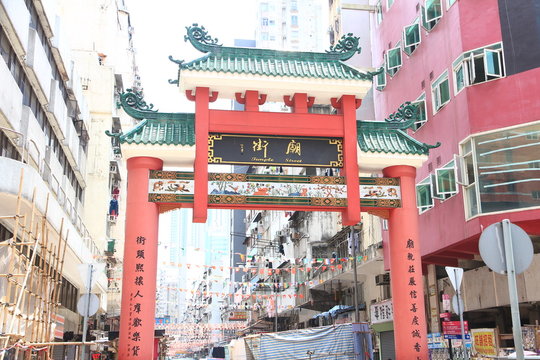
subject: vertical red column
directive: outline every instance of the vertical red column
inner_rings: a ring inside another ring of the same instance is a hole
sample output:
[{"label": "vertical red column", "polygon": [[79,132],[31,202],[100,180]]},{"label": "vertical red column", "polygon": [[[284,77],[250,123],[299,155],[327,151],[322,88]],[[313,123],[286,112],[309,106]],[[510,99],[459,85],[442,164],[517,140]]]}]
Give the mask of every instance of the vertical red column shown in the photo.
[{"label": "vertical red column", "polygon": [[357,105],[355,96],[351,95],[344,95],[341,99],[341,112],[343,116],[344,136],[343,141],[344,163],[343,170],[346,178],[347,190],[347,209],[343,214],[343,225],[347,226],[356,224],[361,220],[360,211],[360,200],[359,177],[359,173],[357,151],[357,128],[356,111]]},{"label": "vertical red column", "polygon": [[195,94],[195,105],[196,109],[195,116],[195,131],[196,141],[194,169],[194,195],[193,218],[193,222],[198,223],[205,223],[207,218],[208,196],[208,144],[209,122],[209,88],[205,88],[197,87]]},{"label": "vertical red column", "polygon": [[418,234],[418,211],[416,207],[415,192],[415,183],[416,169],[410,166],[398,165],[383,169],[384,176],[399,178],[400,180],[402,206],[391,211],[389,220],[390,240],[390,256],[391,286],[393,301],[393,310],[396,359],[419,360],[425,360],[429,359],[427,345],[427,334],[421,260],[420,245]]},{"label": "vertical red column", "polygon": [[122,295],[119,338],[119,360],[136,359],[144,360],[153,359],[153,352],[155,313],[155,298],[156,288],[159,208],[157,204],[148,202],[148,192],[149,170],[158,170],[162,168],[163,163],[161,159],[146,157],[135,157],[127,160],[128,178],[125,237],[123,271]]}]

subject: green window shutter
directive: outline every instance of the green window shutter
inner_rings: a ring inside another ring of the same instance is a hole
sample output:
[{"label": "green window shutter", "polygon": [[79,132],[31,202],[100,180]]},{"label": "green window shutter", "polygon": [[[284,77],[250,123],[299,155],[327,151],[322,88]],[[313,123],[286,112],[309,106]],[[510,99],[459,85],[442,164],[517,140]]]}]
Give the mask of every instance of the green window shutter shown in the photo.
[{"label": "green window shutter", "polygon": [[441,82],[439,86],[440,90],[440,94],[441,104],[442,105],[449,101],[450,99],[449,83],[448,79],[445,79],[445,80]]},{"label": "green window shutter", "polygon": [[455,70],[456,84],[456,92],[458,92],[462,90],[465,86],[464,71],[464,63],[461,63],[457,69]]},{"label": "green window shutter", "polygon": [[431,196],[431,187],[430,183],[421,183],[416,186],[416,194],[417,206],[420,212],[423,212],[433,207],[433,200]]},{"label": "green window shutter", "polygon": [[454,165],[454,161],[452,161],[446,165],[442,168],[436,169],[436,186],[438,194],[448,195],[452,195],[457,193],[456,173],[456,169]]},{"label": "green window shutter", "polygon": [[431,28],[430,24],[426,21],[425,14],[425,7],[423,6],[421,6],[421,18],[422,26],[427,30],[431,30]]},{"label": "green window shutter", "polygon": [[384,89],[386,85],[386,74],[382,65],[378,70],[381,72],[376,76],[376,89],[380,91]]},{"label": "green window shutter", "polygon": [[419,44],[421,40],[420,37],[420,27],[418,23],[407,26],[406,26],[404,31],[405,33],[404,39],[404,43],[406,47],[414,46]]},{"label": "green window shutter", "polygon": [[387,68],[388,70],[395,69],[399,68],[402,64],[401,53],[401,48],[399,47],[395,47],[395,48],[388,50],[387,59]]},{"label": "green window shutter", "polygon": [[426,22],[436,21],[437,20],[442,17],[442,7],[441,0],[426,0],[425,5]]},{"label": "green window shutter", "polygon": [[484,49],[484,66],[487,76],[502,77],[501,63],[500,56],[500,52],[488,49]]}]

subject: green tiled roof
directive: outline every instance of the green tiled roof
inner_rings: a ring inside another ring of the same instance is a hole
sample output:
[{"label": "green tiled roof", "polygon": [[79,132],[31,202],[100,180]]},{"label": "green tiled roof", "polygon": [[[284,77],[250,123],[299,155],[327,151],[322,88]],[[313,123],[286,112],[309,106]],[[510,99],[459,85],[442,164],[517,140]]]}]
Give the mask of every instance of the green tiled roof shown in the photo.
[{"label": "green tiled roof", "polygon": [[[344,63],[344,61],[350,58],[356,53],[360,53],[359,39],[349,34],[345,36],[333,47],[325,53],[285,51],[252,48],[224,47],[218,44],[216,39],[210,37],[204,27],[195,24],[187,29],[185,40],[189,40],[194,47],[207,55],[189,62],[175,60],[170,56],[171,61],[179,64],[179,77],[182,70],[205,71],[271,76],[275,77],[280,76],[343,80],[372,80],[373,74],[362,72]],[[178,79],[170,82],[177,83]]]},{"label": "green tiled roof", "polygon": [[411,155],[426,155],[429,153],[429,149],[433,147],[422,143],[416,140],[401,130],[397,129],[390,129],[386,130],[380,129],[374,129],[362,130],[361,124],[358,125],[358,144],[362,152],[398,154]]},{"label": "green tiled roof", "polygon": [[126,133],[119,136],[120,143],[136,144],[171,145],[184,145],[191,146],[195,145],[194,114],[187,114],[174,114],[177,115],[183,115],[167,119],[144,119],[135,127]]},{"label": "green tiled roof", "polygon": [[392,114],[384,121],[358,121],[357,126],[357,136],[360,149],[364,152],[397,154],[416,155],[428,155],[429,149],[439,147],[440,143],[433,145],[429,145],[421,142],[415,139],[406,133],[407,129],[412,127],[417,118],[418,111],[417,106],[407,102],[400,106],[396,112]]},{"label": "green tiled roof", "polygon": [[[128,114],[137,119],[142,120],[138,125],[124,134],[107,134],[118,138],[120,143],[135,144],[170,145],[195,146],[194,113],[161,113],[154,110],[152,104],[146,104],[142,98],[141,94],[129,90],[120,96],[120,104]],[[397,111],[384,121],[358,121],[357,125],[358,133],[358,141],[361,151],[366,152],[411,155],[428,155],[429,149],[439,146],[439,142],[434,146],[425,144],[414,139],[405,132],[416,120],[416,107],[406,102]]]},{"label": "green tiled roof", "polygon": [[154,110],[152,104],[146,104],[141,94],[128,89],[127,92],[121,95],[119,104],[131,116],[136,119],[141,120],[134,128],[130,129],[127,133],[113,134],[106,132],[109,136],[117,137],[121,143],[134,144],[175,145],[195,146],[194,113],[162,113]]}]

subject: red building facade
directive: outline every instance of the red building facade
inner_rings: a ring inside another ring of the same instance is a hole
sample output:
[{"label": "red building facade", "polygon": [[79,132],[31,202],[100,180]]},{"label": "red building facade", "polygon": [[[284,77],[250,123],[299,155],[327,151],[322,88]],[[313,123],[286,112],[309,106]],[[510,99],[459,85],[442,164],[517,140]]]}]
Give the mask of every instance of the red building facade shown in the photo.
[{"label": "red building facade", "polygon": [[[536,244],[540,233],[540,104],[538,97],[540,86],[540,24],[536,23],[540,15],[540,6],[534,1],[511,2],[502,0],[428,0],[417,2],[401,0],[380,0],[373,15],[372,40],[373,64],[384,68],[384,73],[379,76],[374,93],[376,118],[383,118],[403,101],[416,101],[423,117],[413,132],[415,138],[424,142],[440,141],[442,145],[430,152],[429,159],[417,173],[417,205],[420,215],[419,219],[422,258],[425,274],[437,271],[436,278],[443,277],[442,273],[427,264],[462,266],[467,271],[483,266],[478,251],[478,239],[483,229],[494,222],[507,219],[525,229]],[[440,296],[433,292],[435,304],[431,303],[432,331],[437,332]],[[532,303],[540,295],[528,288],[525,273],[522,301]],[[487,305],[468,303],[465,298],[465,311],[476,310],[496,305],[504,307],[504,300]],[[524,321],[536,318],[538,314],[532,311],[526,313]],[[540,259],[535,257],[533,268]]]}]

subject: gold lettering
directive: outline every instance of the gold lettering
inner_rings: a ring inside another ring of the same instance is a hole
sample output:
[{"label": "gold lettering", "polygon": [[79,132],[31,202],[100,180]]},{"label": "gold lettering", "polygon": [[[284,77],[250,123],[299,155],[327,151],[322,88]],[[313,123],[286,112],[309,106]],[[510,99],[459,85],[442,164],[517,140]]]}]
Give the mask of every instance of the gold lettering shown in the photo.
[{"label": "gold lettering", "polygon": [[267,156],[267,151],[268,141],[264,140],[261,140],[260,137],[257,141],[253,141],[253,151],[263,151],[263,157],[266,158]]},{"label": "gold lettering", "polygon": [[290,141],[287,148],[286,154],[294,154],[301,155],[301,143],[298,142],[297,144],[294,139]]}]

